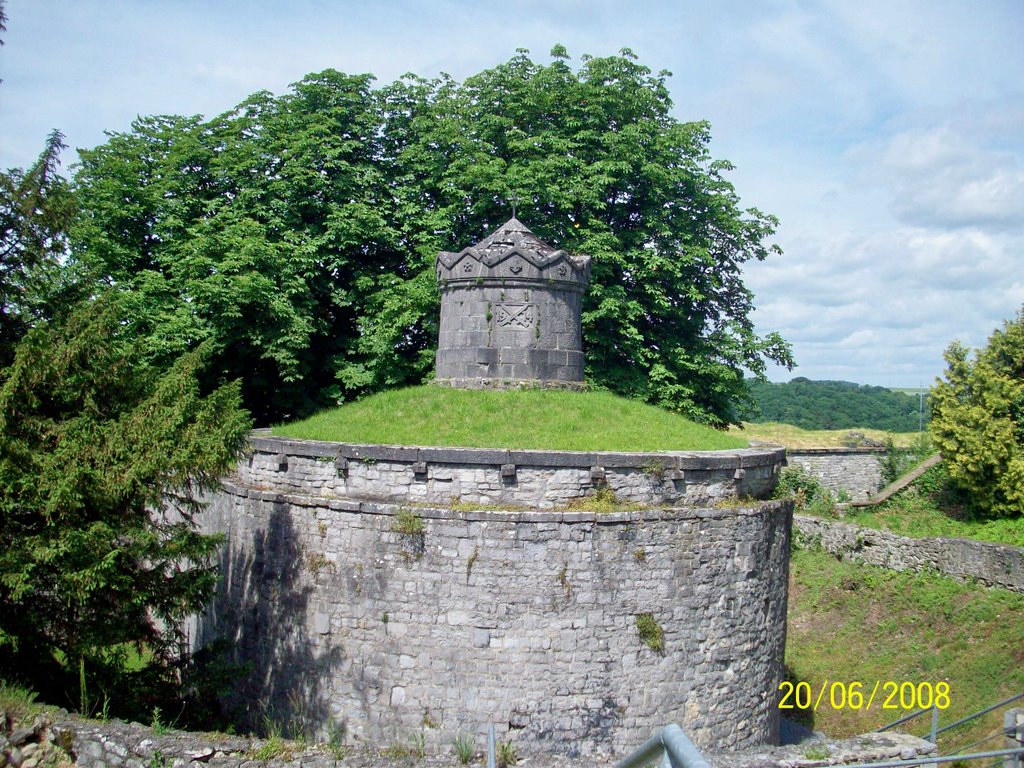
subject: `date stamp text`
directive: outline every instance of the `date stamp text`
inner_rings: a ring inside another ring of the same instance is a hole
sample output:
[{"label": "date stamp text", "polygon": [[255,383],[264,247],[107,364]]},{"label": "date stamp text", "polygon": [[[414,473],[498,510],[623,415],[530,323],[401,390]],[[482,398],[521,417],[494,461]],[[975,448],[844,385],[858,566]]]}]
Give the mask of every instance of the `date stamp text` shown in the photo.
[{"label": "date stamp text", "polygon": [[914,710],[935,707],[941,711],[950,707],[950,685],[946,682],[876,681],[872,684],[858,681],[851,682],[831,681],[826,680],[820,686],[813,686],[804,680],[799,682],[783,681],[779,686],[781,696],[778,707],[782,710],[818,710],[821,705],[836,710],[871,710],[874,705],[885,710]]}]

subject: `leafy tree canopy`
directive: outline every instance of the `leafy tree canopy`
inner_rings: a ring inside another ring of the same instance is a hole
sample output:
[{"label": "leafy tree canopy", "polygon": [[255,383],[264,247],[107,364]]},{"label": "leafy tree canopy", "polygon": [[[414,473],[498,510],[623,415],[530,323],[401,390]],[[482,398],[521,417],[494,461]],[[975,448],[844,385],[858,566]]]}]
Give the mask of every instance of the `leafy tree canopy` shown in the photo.
[{"label": "leafy tree canopy", "polygon": [[347,75],[331,70],[307,76],[279,98],[262,91],[215,119],[149,116],[82,157],[75,184],[84,216],[74,235],[76,261],[126,294],[146,359],[159,363],[207,339],[214,347],[212,375],[244,379],[244,401],[262,423],[307,413],[319,407],[387,387],[420,382],[431,374],[439,308],[432,261],[437,252],[475,243],[510,216],[509,200],[518,199],[520,216],[546,241],[593,256],[593,280],[584,305],[584,329],[589,381],[622,394],[654,402],[719,426],[736,420],[735,404],[746,394],[742,371],[762,374],[767,360],[792,365],[790,348],[776,333],[758,337],[749,318],[753,298],[742,282],[741,265],[778,249],[768,243],[777,220],[754,209],[743,210],[726,174],[731,166],[710,156],[708,124],[673,119],[664,72],[655,76],[629,52],[602,58],[584,56],[574,69],[559,45],[549,65],[537,64],[523,51],[509,61],[465,80],[409,76],[375,90],[370,75]]},{"label": "leafy tree canopy", "polygon": [[920,397],[880,387],[841,381],[815,381],[802,377],[797,377],[786,383],[777,383],[749,380],[752,405],[745,415],[746,420],[753,422],[781,422],[807,429],[829,429],[868,428],[902,432],[917,431],[923,422],[927,425],[928,413],[922,419]]},{"label": "leafy tree canopy", "polygon": [[986,345],[970,360],[970,350],[955,340],[944,353],[947,364],[945,380],[938,380],[932,391],[932,432],[953,481],[970,495],[974,506],[983,512],[996,517],[1024,516],[1024,307],[1015,318],[994,332]]},{"label": "leafy tree canopy", "polygon": [[[219,540],[197,533],[191,523],[196,493],[212,486],[233,463],[250,426],[236,385],[225,385],[203,396],[196,377],[210,351],[207,345],[180,357],[164,372],[142,363],[137,340],[130,335],[121,298],[108,294],[81,306],[62,321],[37,324],[18,344],[14,362],[0,373],[0,678],[22,680],[56,703],[70,704],[66,691],[75,689],[81,664],[93,680],[116,681],[132,648],[149,655],[157,674],[166,673],[180,636],[181,621],[205,605],[215,585],[211,559]],[[124,713],[128,702],[116,702]]]}]

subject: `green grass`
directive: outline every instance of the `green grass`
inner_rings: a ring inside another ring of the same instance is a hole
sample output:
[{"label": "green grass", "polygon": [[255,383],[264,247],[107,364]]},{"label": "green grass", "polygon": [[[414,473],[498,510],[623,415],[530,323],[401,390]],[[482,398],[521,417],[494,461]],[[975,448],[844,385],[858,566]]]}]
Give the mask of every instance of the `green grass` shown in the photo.
[{"label": "green grass", "polygon": [[965,500],[952,489],[944,466],[939,465],[930,469],[913,485],[878,507],[852,508],[844,519],[849,522],[867,527],[888,530],[901,535],[913,537],[939,537],[966,538],[1024,547],[1024,518],[987,519],[976,514],[965,504]]},{"label": "green grass", "polygon": [[[31,720],[35,715],[48,709],[46,706],[36,701],[36,693],[30,689],[0,679],[0,709],[16,722]],[[0,722],[0,728],[4,724]]]},{"label": "green grass", "polygon": [[[863,682],[865,703],[875,682],[949,682],[951,706],[939,714],[941,726],[1024,690],[1024,625],[1019,618],[1024,608],[1024,595],[962,583],[933,574],[900,573],[838,560],[820,550],[796,550],[792,558],[786,658],[794,680],[808,681],[815,699],[824,682]],[[827,705],[827,693],[813,718],[813,726],[831,736],[842,737],[870,731],[907,713],[903,710],[881,710],[877,697],[870,711],[834,710]],[[942,753],[982,737],[1001,726],[1001,711],[939,738]],[[904,730],[920,735],[931,725],[924,716]]]},{"label": "green grass", "polygon": [[272,430],[277,436],[339,442],[493,448],[604,451],[714,450],[747,447],[746,439],[699,425],[666,410],[603,392],[580,392],[549,390],[466,390],[433,386],[423,386],[380,393]]},{"label": "green grass", "polygon": [[813,448],[850,447],[851,435],[862,435],[881,444],[890,436],[897,447],[908,447],[919,434],[915,432],[905,433],[890,433],[883,430],[863,428],[836,430],[807,430],[793,425],[775,422],[756,423],[744,422],[742,428],[736,427],[730,428],[730,433],[750,440],[780,444],[788,448]]}]

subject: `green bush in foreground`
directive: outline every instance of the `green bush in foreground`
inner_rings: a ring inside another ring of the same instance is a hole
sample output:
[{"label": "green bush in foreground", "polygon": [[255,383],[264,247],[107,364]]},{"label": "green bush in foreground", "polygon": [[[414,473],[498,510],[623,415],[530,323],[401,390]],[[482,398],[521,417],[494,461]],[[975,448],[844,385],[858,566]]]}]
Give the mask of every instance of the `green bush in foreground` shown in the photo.
[{"label": "green bush in foreground", "polygon": [[1024,308],[1015,319],[994,332],[983,349],[978,350],[973,361],[968,359],[969,349],[958,342],[951,344],[944,355],[947,362],[946,380],[938,382],[932,390],[932,430],[935,443],[942,453],[952,479],[972,497],[974,505],[983,512],[994,517],[1024,516]]},{"label": "green bush in foreground", "polygon": [[183,619],[201,609],[212,595],[215,579],[213,559],[219,540],[199,533],[192,523],[197,494],[213,487],[235,460],[250,427],[235,383],[204,394],[198,382],[209,348],[185,354],[163,372],[139,363],[138,343],[126,333],[123,305],[110,294],[76,308],[66,319],[38,325],[19,342],[12,365],[0,372],[0,677],[29,685],[45,700],[93,713],[112,705],[120,715],[148,716],[161,693],[177,687],[179,680],[171,665],[178,653]]}]

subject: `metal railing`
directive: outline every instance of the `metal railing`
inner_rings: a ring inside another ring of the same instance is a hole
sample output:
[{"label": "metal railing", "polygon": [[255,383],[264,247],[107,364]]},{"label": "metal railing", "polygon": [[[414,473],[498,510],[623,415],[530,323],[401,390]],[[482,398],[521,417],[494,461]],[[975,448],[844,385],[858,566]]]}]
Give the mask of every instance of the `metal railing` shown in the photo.
[{"label": "metal railing", "polygon": [[977,718],[1006,706],[1011,703],[1024,698],[1024,692],[1022,692],[942,727],[938,728],[938,708],[934,706],[920,709],[900,718],[877,729],[876,732],[883,732],[914,719],[927,712],[932,712],[932,724],[928,740],[936,744],[938,735],[965,724]]},{"label": "metal railing", "polygon": [[670,724],[662,729],[627,757],[616,764],[615,768],[642,768],[661,754],[660,768],[710,768],[709,763],[677,724]]}]

